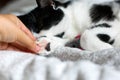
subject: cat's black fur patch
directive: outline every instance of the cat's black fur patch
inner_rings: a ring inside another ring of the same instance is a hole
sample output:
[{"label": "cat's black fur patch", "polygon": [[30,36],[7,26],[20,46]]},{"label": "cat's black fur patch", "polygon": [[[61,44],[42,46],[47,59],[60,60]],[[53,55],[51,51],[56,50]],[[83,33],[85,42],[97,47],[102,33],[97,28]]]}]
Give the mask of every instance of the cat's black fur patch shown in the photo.
[{"label": "cat's black fur patch", "polygon": [[49,42],[45,48],[47,51],[48,51],[52,50],[50,48],[50,44]]},{"label": "cat's black fur patch", "polygon": [[91,27],[91,29],[99,27],[110,28],[112,26],[106,23],[102,23],[104,24],[99,24]]},{"label": "cat's black fur patch", "polygon": [[97,22],[103,19],[104,20],[108,20],[109,21],[114,20],[115,16],[113,14],[112,8],[110,6],[106,5],[93,5],[93,6],[90,11],[90,15],[92,20],[92,22]]},{"label": "cat's black fur patch", "polygon": [[116,0],[115,2],[119,4],[120,4],[120,0]]},{"label": "cat's black fur patch", "polygon": [[63,32],[57,35],[54,36],[61,38],[64,36],[65,32]]},{"label": "cat's black fur patch", "polygon": [[68,5],[72,4],[71,3],[71,1],[69,1],[65,3],[61,3],[57,1],[53,0],[53,2],[54,2],[56,7],[61,6],[65,8],[69,6]]},{"label": "cat's black fur patch", "polygon": [[30,13],[29,14],[18,16],[19,19],[25,24],[28,29],[37,33],[37,31],[38,33],[40,28],[38,27],[37,26],[36,20],[34,16]]},{"label": "cat's black fur patch", "polygon": [[106,34],[98,34],[97,37],[101,40],[107,43],[109,42],[110,38],[110,36]]},{"label": "cat's black fur patch", "polygon": [[115,41],[116,40],[114,40],[113,40],[108,43],[112,45]]},{"label": "cat's black fur patch", "polygon": [[109,35],[105,34],[97,34],[97,37],[102,41],[108,43],[112,45],[114,42],[114,40],[110,41],[110,39],[111,39]]},{"label": "cat's black fur patch", "polygon": [[22,16],[18,16],[19,19],[20,17],[20,19],[28,28],[34,32],[38,33],[42,30],[46,30],[50,28],[54,25],[56,25],[63,19],[64,15],[63,11],[59,9],[55,10],[54,10],[52,6],[48,6],[44,8],[42,8],[38,7],[34,9],[34,10],[27,14]]}]

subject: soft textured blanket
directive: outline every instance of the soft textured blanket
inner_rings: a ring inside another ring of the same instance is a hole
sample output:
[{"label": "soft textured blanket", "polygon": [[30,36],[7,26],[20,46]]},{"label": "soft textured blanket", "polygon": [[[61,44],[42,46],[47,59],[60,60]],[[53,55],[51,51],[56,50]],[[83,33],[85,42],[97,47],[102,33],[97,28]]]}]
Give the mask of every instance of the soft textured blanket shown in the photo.
[{"label": "soft textured blanket", "polygon": [[[79,50],[79,49],[64,47],[58,47],[55,51],[48,55],[42,56],[25,53],[10,51],[0,51],[0,80],[120,80],[120,49],[110,49],[92,53],[91,52],[83,51]],[[19,15],[19,14],[23,14],[34,8],[36,6],[34,0],[18,0],[4,8],[1,12],[2,13],[13,13]],[[110,1],[108,0],[96,0],[99,1]]]},{"label": "soft textured blanket", "polygon": [[0,54],[0,80],[120,80],[120,49],[114,49],[106,50],[94,53],[84,52],[82,52],[78,50],[75,51],[69,48],[64,48],[62,52],[61,49],[56,49],[56,51],[52,54],[46,57],[24,53],[9,51],[1,51]]}]

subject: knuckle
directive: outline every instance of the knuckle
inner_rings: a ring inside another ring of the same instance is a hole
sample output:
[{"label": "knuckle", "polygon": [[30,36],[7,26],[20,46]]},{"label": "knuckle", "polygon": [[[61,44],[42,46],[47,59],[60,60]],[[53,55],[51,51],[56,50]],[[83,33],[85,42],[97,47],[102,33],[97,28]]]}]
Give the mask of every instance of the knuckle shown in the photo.
[{"label": "knuckle", "polygon": [[16,17],[16,16],[12,14],[8,14],[8,16],[12,17]]},{"label": "knuckle", "polygon": [[3,15],[0,15],[0,19],[2,22],[5,18]]}]

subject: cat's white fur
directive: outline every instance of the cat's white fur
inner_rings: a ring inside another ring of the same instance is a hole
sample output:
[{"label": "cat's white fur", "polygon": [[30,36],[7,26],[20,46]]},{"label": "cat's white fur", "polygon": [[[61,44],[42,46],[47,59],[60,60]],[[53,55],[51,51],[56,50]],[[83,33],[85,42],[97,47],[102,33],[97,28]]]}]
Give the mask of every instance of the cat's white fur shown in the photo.
[{"label": "cat's white fur", "polygon": [[[39,36],[43,36],[44,35],[48,37],[39,38],[39,42],[42,42],[40,41],[45,40],[51,43],[50,47],[52,51],[59,46],[64,46],[66,42],[67,42],[74,39],[76,36],[80,34],[81,36],[81,40],[80,44],[82,47],[83,48],[90,51],[94,51],[106,49],[116,47],[120,47],[120,23],[119,19],[120,17],[119,6],[114,3],[109,3],[112,7],[113,5],[114,14],[119,16],[117,17],[119,18],[115,18],[117,19],[113,21],[102,21],[102,20],[98,23],[96,24],[104,23],[104,22],[108,23],[113,27],[111,28],[101,28],[99,27],[94,29],[90,29],[88,28],[95,24],[90,22],[92,21],[91,20],[89,15],[89,11],[92,5],[95,4],[99,4],[103,1],[99,0],[98,1],[96,0],[77,0],[67,7],[68,8],[58,7],[62,9],[65,15],[61,22],[58,25],[54,26],[48,30],[42,30],[39,34]],[[113,38],[116,39],[114,44],[113,45],[113,46],[109,44],[102,41],[96,37],[97,32],[98,33],[104,33],[110,35],[112,39]],[[53,36],[60,33],[63,33],[61,32],[65,32],[65,36],[64,34],[63,39],[55,37]],[[103,5],[106,4],[108,3],[103,3]],[[43,50],[42,52],[46,51],[47,50]],[[67,1],[69,0],[65,0],[63,1]],[[62,3],[63,0],[61,0]],[[112,1],[114,0],[109,0]],[[41,51],[40,52],[41,54]]]}]

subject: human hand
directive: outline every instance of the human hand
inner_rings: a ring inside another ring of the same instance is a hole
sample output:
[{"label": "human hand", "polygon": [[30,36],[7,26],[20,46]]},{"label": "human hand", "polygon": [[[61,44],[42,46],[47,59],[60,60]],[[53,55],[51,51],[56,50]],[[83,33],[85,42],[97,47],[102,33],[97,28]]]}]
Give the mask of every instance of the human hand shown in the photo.
[{"label": "human hand", "polygon": [[32,34],[25,26],[16,16],[8,14],[9,15],[5,14],[7,15],[0,15],[0,50],[15,50],[24,51],[33,52],[37,53],[40,49],[40,48],[37,44],[36,46],[35,40],[36,40]]}]

